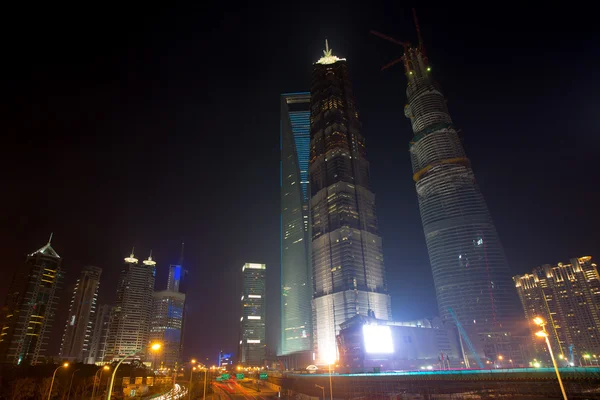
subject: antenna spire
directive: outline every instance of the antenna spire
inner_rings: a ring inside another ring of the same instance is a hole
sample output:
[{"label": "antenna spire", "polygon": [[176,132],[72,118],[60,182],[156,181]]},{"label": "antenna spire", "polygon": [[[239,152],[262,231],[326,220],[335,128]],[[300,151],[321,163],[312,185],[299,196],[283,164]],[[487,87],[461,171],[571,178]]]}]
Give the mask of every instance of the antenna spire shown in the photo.
[{"label": "antenna spire", "polygon": [[184,242],[182,242],[181,247],[181,251],[179,261],[180,266],[183,266],[184,256]]},{"label": "antenna spire", "polygon": [[131,255],[132,259],[134,257],[134,253],[135,247],[133,246],[132,248]]},{"label": "antenna spire", "polygon": [[51,244],[51,241],[53,237],[53,233],[52,231],[49,237],[48,244]]},{"label": "antenna spire", "polygon": [[150,251],[149,258],[151,261],[152,257],[152,249]]},{"label": "antenna spire", "polygon": [[412,8],[413,13],[413,17],[417,33],[418,39],[418,43],[419,41],[418,47],[422,54],[425,55],[426,53],[423,43],[423,42],[421,34],[419,22],[417,16],[416,9]]}]

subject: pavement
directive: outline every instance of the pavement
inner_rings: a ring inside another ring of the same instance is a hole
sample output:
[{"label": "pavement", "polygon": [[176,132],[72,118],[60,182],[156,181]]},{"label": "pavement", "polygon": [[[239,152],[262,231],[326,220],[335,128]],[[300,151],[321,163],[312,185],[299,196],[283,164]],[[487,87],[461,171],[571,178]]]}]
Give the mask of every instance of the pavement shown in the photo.
[{"label": "pavement", "polygon": [[213,400],[272,400],[277,398],[277,392],[270,389],[264,386],[261,386],[260,391],[257,391],[256,386],[251,384],[248,386],[241,385],[236,382],[232,381],[228,382],[213,383],[213,388],[215,396]]}]

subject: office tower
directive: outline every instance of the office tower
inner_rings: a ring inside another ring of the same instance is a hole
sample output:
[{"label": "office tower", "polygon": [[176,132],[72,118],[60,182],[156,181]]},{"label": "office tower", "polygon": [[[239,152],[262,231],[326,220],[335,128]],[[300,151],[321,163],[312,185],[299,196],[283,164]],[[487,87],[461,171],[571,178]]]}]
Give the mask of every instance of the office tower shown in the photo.
[{"label": "office tower", "polygon": [[[531,332],[538,353],[546,352],[546,344],[534,334],[541,329],[531,321],[536,317],[542,317],[547,323],[546,328],[550,336],[551,344],[554,352],[574,362],[588,354],[600,354],[600,280],[596,264],[592,263],[590,256],[571,259],[571,264],[559,263],[555,265],[545,265],[535,268],[531,274],[520,275],[513,278],[525,313],[526,319],[530,322]],[[571,359],[573,353],[577,360]]]},{"label": "office tower", "polygon": [[265,342],[266,336],[265,326],[266,306],[266,264],[247,263],[242,267],[243,279],[243,288],[241,300],[242,306],[242,315],[240,319],[241,330],[239,347],[240,347],[239,357],[240,363],[244,366],[262,366],[266,355],[266,346]]},{"label": "office tower", "polygon": [[361,127],[345,60],[333,55],[326,42],[325,55],[314,64],[311,83],[311,129],[310,178],[311,200],[313,289],[313,343],[319,362],[327,362],[337,358],[336,334],[340,331],[339,325],[357,314],[368,315],[373,311],[377,319],[390,320],[391,316],[390,300],[387,290],[381,238],[378,233],[378,225],[375,207],[375,195],[371,192],[369,174],[369,163],[366,158],[365,140],[361,132]]},{"label": "office tower", "polygon": [[281,169],[280,173],[281,201],[281,334],[278,352],[281,355],[288,355],[300,352],[312,352],[312,277],[310,211],[309,207],[310,191],[308,168],[310,152],[310,93],[291,93],[281,95]]},{"label": "office tower", "polygon": [[61,268],[62,259],[51,246],[52,235],[49,242],[43,247],[27,256],[24,266],[17,269],[14,276],[3,308],[0,317],[1,332],[0,337],[0,362],[19,365],[24,364],[38,364],[44,362],[54,320],[58,300],[58,296],[64,277]]},{"label": "office tower", "polygon": [[94,266],[86,266],[83,269],[79,278],[76,283],[69,308],[69,312],[65,327],[59,354],[61,358],[76,361],[87,362],[91,343],[98,291],[99,285],[99,281],[102,269]]},{"label": "office tower", "polygon": [[153,298],[153,311],[150,330],[150,338],[151,342],[160,342],[162,347],[159,353],[155,355],[160,362],[155,365],[155,368],[176,368],[180,361],[180,357],[182,348],[184,315],[186,295],[182,291],[184,270],[183,267],[183,243],[179,264],[173,264],[169,266],[169,272],[166,290],[155,292]]},{"label": "office tower", "polygon": [[233,364],[232,354],[228,353],[224,353],[223,349],[219,352],[218,363],[218,367],[223,368],[230,368],[234,365]]},{"label": "office tower", "polygon": [[452,321],[451,308],[465,329],[474,335],[471,339],[489,357],[494,359],[497,354],[506,355],[516,351],[518,346],[512,342],[511,331],[522,319],[504,252],[485,201],[476,182],[472,169],[447,108],[445,98],[434,79],[423,47],[420,42],[418,47],[407,46],[402,58],[408,83],[405,116],[410,119],[414,134],[409,147],[419,205],[433,276],[440,316],[446,321]]},{"label": "office tower", "polygon": [[132,251],[131,255],[125,258],[117,285],[117,293],[115,305],[110,316],[109,333],[104,361],[109,362],[135,354],[144,360],[149,342],[149,331],[152,311],[156,261],[154,262],[151,256],[140,264]]},{"label": "office tower", "polygon": [[91,341],[88,363],[92,364],[97,363],[102,363],[104,359],[109,331],[109,325],[112,306],[105,304],[98,307],[96,312]]}]

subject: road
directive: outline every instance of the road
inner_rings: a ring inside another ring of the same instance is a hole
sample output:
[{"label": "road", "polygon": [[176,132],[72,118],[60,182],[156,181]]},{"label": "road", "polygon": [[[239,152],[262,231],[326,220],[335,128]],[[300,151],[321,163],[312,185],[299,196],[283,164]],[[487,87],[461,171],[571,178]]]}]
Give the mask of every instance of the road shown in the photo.
[{"label": "road", "polygon": [[234,381],[228,381],[226,382],[213,383],[214,396],[214,400],[272,400],[277,399],[277,392],[271,390],[265,386],[261,386],[260,392],[256,390],[256,386],[251,383],[253,382],[245,382],[248,386],[244,386]]},{"label": "road", "polygon": [[175,384],[173,389],[172,389],[168,392],[160,396],[154,398],[151,400],[174,400],[181,399],[185,396],[187,395],[187,389],[178,384]]}]

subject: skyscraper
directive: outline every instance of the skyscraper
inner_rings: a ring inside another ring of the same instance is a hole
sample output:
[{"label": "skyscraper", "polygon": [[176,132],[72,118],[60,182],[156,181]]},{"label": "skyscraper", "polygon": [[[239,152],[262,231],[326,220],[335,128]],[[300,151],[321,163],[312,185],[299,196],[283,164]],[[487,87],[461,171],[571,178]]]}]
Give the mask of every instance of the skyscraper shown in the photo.
[{"label": "skyscraper", "polygon": [[281,332],[279,354],[286,355],[302,352],[310,352],[312,348],[312,266],[311,255],[310,212],[309,208],[310,190],[308,171],[310,148],[310,93],[290,93],[281,95],[281,183]]},{"label": "skyscraper", "polygon": [[86,362],[89,355],[93,330],[93,324],[95,320],[96,304],[99,285],[99,281],[102,269],[94,266],[86,266],[83,269],[74,289],[69,309],[68,317],[66,322],[59,355],[61,358]]},{"label": "skyscraper", "polygon": [[440,316],[445,320],[451,320],[451,308],[463,326],[481,340],[470,339],[491,358],[500,353],[505,355],[517,350],[509,344],[511,331],[522,319],[504,252],[485,201],[476,182],[472,169],[447,108],[445,99],[438,85],[433,79],[431,69],[421,43],[416,47],[407,46],[402,58],[408,82],[405,116],[410,119],[414,134],[409,146],[420,211],[432,270]]},{"label": "skyscraper", "polygon": [[48,346],[58,300],[58,295],[63,279],[63,272],[61,268],[62,259],[51,246],[52,235],[49,242],[38,250],[27,256],[24,266],[17,269],[13,278],[5,304],[0,315],[1,332],[0,337],[0,362],[14,364],[37,364],[43,362]]},{"label": "skyscraper", "polygon": [[266,345],[265,341],[266,337],[265,323],[266,311],[266,264],[247,263],[242,267],[243,279],[243,285],[241,301],[242,315],[240,319],[240,327],[239,360],[242,365],[247,366],[262,366],[266,355]]},{"label": "skyscraper", "polygon": [[313,289],[313,343],[320,362],[329,362],[337,356],[336,335],[339,331],[339,325],[357,314],[367,315],[373,312],[377,318],[385,320],[391,319],[390,299],[387,290],[381,238],[378,233],[378,225],[375,207],[375,195],[370,191],[369,164],[366,158],[365,144],[345,60],[333,55],[326,42],[325,55],[314,64],[311,83],[311,106],[310,179],[311,198]]},{"label": "skyscraper", "polygon": [[596,264],[591,261],[591,256],[573,258],[569,264],[545,265],[535,268],[531,274],[520,275],[513,278],[527,319],[530,323],[532,337],[538,354],[546,351],[545,343],[535,336],[535,332],[539,331],[539,327],[531,322],[536,317],[542,317],[546,322],[548,331],[554,352],[562,355],[564,359],[569,359],[571,352],[579,359],[585,354],[600,354],[600,279]]},{"label": "skyscraper", "polygon": [[140,265],[132,250],[132,254],[124,259],[125,263],[122,268],[117,285],[117,295],[115,305],[110,316],[109,333],[104,360],[110,362],[117,359],[121,359],[127,355],[138,354],[141,359],[145,358],[147,346],[149,342],[149,331],[152,312],[156,262],[153,261],[151,256]]},{"label": "skyscraper", "polygon": [[110,305],[105,304],[100,306],[99,306],[96,312],[95,320],[93,326],[93,330],[91,342],[89,359],[88,363],[93,364],[97,362],[103,363],[108,339],[110,318],[112,309]]},{"label": "skyscraper", "polygon": [[179,364],[181,355],[185,304],[186,295],[181,292],[182,284],[182,279],[184,274],[183,263],[183,246],[179,264],[174,264],[169,266],[169,272],[166,290],[155,292],[153,298],[153,311],[150,330],[150,340],[162,343],[162,347],[156,358],[161,362],[154,367],[174,368]]}]

